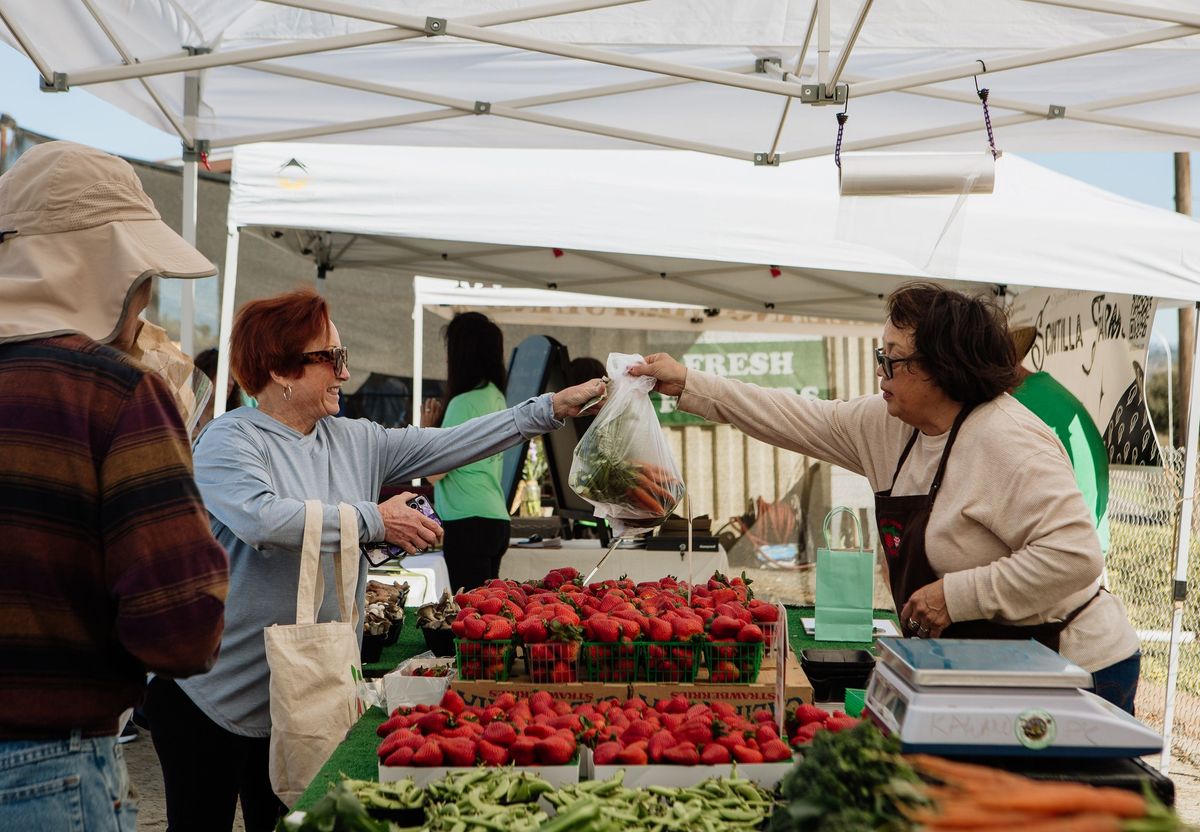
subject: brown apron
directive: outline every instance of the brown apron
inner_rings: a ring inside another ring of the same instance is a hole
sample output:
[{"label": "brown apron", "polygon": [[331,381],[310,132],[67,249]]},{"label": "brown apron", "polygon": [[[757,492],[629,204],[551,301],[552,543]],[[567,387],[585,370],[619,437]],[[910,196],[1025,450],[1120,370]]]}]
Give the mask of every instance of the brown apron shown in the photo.
[{"label": "brown apron", "polygon": [[[913,593],[940,578],[929,563],[925,546],[925,535],[931,511],[942,482],[949,456],[963,422],[972,410],[972,406],[964,406],[955,419],[929,491],[926,495],[891,496],[896,479],[918,436],[915,429],[898,461],[891,488],[875,493],[875,505],[878,530],[888,566],[890,586],[898,615]],[[1023,626],[1003,624],[988,620],[977,620],[951,623],[942,633],[942,637],[955,638],[1022,640],[1033,638],[1056,652],[1059,648],[1061,632],[1099,595],[1099,591],[1090,600],[1068,615],[1063,621]],[[916,636],[906,620],[900,625],[908,636]]]}]

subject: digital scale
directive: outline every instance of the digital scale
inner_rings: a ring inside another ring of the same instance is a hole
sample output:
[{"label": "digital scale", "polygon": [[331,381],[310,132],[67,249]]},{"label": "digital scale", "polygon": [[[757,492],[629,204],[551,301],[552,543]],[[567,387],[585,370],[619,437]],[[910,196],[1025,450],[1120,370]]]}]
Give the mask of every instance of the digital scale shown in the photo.
[{"label": "digital scale", "polygon": [[878,639],[879,656],[868,690],[864,714],[887,733],[899,737],[904,752],[920,752],[959,757],[972,756],[1103,758],[1130,758],[1161,752],[1162,737],[1128,714],[1090,691],[1092,675],[1035,640],[1021,641],[954,639],[917,639],[886,637]]}]

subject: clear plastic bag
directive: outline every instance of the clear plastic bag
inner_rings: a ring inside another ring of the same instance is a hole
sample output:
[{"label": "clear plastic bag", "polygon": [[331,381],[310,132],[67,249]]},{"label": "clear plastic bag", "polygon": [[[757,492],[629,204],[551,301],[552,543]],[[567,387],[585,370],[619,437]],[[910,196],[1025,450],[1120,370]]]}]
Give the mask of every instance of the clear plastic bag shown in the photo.
[{"label": "clear plastic bag", "polygon": [[568,482],[571,488],[595,507],[595,516],[607,520],[618,536],[641,533],[661,525],[683,499],[684,487],[680,472],[661,429],[649,394],[655,383],[655,378],[629,376],[626,371],[630,366],[644,362],[643,356],[612,353],[608,356],[607,371],[610,380],[606,403],[575,448]]}]

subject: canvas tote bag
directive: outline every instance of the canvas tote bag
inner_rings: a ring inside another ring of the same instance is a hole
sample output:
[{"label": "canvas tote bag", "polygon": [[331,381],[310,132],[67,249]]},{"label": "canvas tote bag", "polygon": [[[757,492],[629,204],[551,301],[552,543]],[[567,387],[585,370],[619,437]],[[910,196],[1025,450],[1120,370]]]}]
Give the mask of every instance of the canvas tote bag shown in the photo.
[{"label": "canvas tote bag", "polygon": [[[863,548],[864,540],[861,524],[856,513],[847,507],[838,507],[829,512],[824,521],[825,546],[817,551],[815,606],[815,639],[819,641],[871,642],[873,633],[873,610],[874,552]],[[855,522],[859,549],[835,550],[830,545],[830,527],[832,518],[840,512],[848,513]]]},{"label": "canvas tote bag", "polygon": [[291,808],[356,721],[360,649],[357,635],[360,619],[355,603],[359,559],[357,511],[351,506],[340,503],[340,548],[334,555],[338,594],[339,621],[315,623],[324,593],[323,571],[319,563],[323,505],[318,501],[306,501],[295,624],[273,625],[264,629],[266,656],[270,671],[270,710],[272,725],[269,749],[269,774],[275,794]]}]

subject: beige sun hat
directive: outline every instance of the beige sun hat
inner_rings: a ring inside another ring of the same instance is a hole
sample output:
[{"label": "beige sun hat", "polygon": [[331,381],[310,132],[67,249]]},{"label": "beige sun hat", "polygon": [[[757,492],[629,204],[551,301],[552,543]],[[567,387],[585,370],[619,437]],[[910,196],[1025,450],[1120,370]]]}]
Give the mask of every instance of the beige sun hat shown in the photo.
[{"label": "beige sun hat", "polygon": [[199,278],[214,276],[218,268],[172,230],[162,220],[130,164],[114,156],[73,142],[59,141],[37,145],[24,153],[13,167],[0,178],[0,343],[77,332],[104,343],[116,338],[120,322],[132,291],[150,277]]}]

